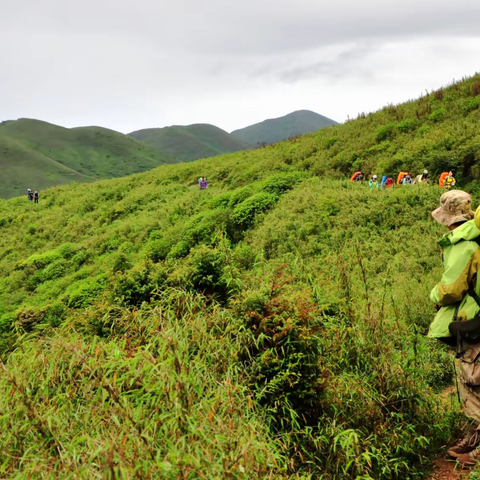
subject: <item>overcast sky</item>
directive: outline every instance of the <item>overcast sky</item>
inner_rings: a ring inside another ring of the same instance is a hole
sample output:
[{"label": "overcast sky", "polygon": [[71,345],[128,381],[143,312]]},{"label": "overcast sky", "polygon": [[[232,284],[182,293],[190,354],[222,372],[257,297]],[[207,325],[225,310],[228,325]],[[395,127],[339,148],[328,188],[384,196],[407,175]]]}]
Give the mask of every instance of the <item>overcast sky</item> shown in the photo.
[{"label": "overcast sky", "polygon": [[480,70],[480,0],[267,0],[0,0],[0,120],[31,117],[70,127],[84,125],[100,125],[127,133],[138,129],[176,124],[211,123],[229,131],[300,109],[309,109],[339,121],[417,96],[426,89],[436,88]]}]

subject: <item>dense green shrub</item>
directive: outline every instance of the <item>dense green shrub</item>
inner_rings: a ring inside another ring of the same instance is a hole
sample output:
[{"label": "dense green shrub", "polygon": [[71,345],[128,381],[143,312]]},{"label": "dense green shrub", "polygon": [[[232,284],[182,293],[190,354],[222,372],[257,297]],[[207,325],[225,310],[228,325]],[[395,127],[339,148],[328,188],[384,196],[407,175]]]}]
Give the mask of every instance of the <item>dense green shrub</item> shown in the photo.
[{"label": "dense green shrub", "polygon": [[154,239],[156,240],[151,240],[147,243],[145,247],[146,257],[156,263],[167,258],[171,248],[171,242],[167,239]]},{"label": "dense green shrub", "polygon": [[432,122],[436,123],[442,120],[443,120],[447,113],[446,109],[442,107],[435,110],[431,113],[429,118]]},{"label": "dense green shrub", "polygon": [[405,133],[407,133],[413,130],[417,127],[419,123],[417,119],[407,119],[402,121],[397,124],[397,128],[400,132]]},{"label": "dense green shrub", "polygon": [[62,300],[69,308],[84,308],[91,304],[97,296],[101,294],[104,290],[107,282],[107,275],[103,274],[93,278],[89,278],[76,282],[67,289],[62,299]]},{"label": "dense green shrub", "polygon": [[54,251],[49,251],[42,254],[35,254],[31,256],[26,260],[18,265],[18,269],[24,270],[30,274],[32,274],[37,270],[41,269],[61,258],[63,256],[56,250],[52,250]]},{"label": "dense green shrub", "polygon": [[377,129],[375,137],[377,142],[379,143],[387,140],[391,138],[395,135],[396,127],[396,125],[392,123],[381,126]]},{"label": "dense green shrub", "polygon": [[474,98],[469,98],[464,100],[464,106],[463,106],[465,114],[467,114],[476,110],[479,109],[480,105],[480,100],[479,96]]},{"label": "dense green shrub", "polygon": [[239,204],[235,207],[231,217],[232,223],[242,229],[247,229],[253,222],[256,215],[265,211],[272,207],[279,199],[278,195],[267,193],[258,193]]},{"label": "dense green shrub", "polygon": [[66,272],[69,265],[67,261],[63,259],[60,259],[50,264],[44,269],[43,274],[43,281],[51,280],[62,277]]}]

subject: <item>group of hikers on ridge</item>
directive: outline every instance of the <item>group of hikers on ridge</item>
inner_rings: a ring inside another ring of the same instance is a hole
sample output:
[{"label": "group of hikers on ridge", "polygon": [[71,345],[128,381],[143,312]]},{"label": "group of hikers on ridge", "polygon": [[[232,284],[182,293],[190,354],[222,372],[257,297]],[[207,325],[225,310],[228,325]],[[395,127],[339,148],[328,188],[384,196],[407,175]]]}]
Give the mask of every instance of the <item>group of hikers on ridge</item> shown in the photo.
[{"label": "group of hikers on ridge", "polygon": [[33,191],[29,188],[27,190],[27,195],[28,201],[32,201],[35,203],[39,203],[39,193],[37,190]]},{"label": "group of hikers on ridge", "polygon": [[[429,174],[427,170],[424,170],[423,173],[413,177],[411,173],[407,172],[399,172],[396,183],[398,185],[404,185],[427,184],[429,183]],[[384,175],[380,183],[378,180],[378,176],[373,174],[368,183],[370,189],[376,188],[377,189],[391,188],[395,182],[393,177]],[[455,186],[456,182],[452,172],[443,172],[439,179],[439,187],[448,190],[452,189]],[[363,184],[365,180],[365,174],[360,171],[354,173],[351,178],[351,182],[359,182]]]}]

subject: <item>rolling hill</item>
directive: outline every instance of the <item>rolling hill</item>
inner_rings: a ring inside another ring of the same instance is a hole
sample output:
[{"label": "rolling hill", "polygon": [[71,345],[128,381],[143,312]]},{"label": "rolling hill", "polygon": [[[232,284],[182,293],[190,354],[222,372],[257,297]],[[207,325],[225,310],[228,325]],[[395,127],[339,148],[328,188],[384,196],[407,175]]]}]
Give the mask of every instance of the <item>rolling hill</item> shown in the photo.
[{"label": "rolling hill", "polygon": [[[37,206],[20,197],[0,202],[0,428],[2,432],[1,478],[28,478],[45,472],[53,478],[300,478],[429,479],[430,461],[456,438],[462,420],[452,385],[452,357],[445,346],[423,336],[436,312],[427,295],[443,273],[437,239],[446,230],[432,220],[430,212],[438,206],[440,193],[435,183],[375,191],[347,180],[354,169],[379,174],[406,169],[417,173],[427,167],[433,176],[452,167],[460,186],[472,192],[475,206],[479,205],[480,131],[480,75],[400,105],[390,106],[350,122],[267,147],[194,162],[171,165],[123,178],[48,189]],[[211,188],[199,192],[196,178],[207,173]]]},{"label": "rolling hill", "polygon": [[130,136],[142,142],[151,147],[185,161],[190,161],[215,156],[226,153],[245,150],[251,147],[242,140],[233,137],[223,130],[215,126],[207,124],[195,124],[187,126],[175,126],[160,128],[145,129],[130,133]]},{"label": "rolling hill", "polygon": [[0,167],[2,171],[0,178],[0,197],[6,198],[24,193],[29,188],[41,190],[57,185],[67,184],[73,181],[80,183],[93,181],[98,179],[124,176],[134,173],[149,170],[165,163],[177,161],[170,156],[159,152],[123,134],[100,127],[85,127],[69,129],[34,119],[21,119],[16,121],[8,121],[0,123]]},{"label": "rolling hill", "polygon": [[332,126],[338,123],[328,118],[308,110],[300,110],[278,118],[266,120],[257,124],[252,125],[245,128],[233,131],[231,135],[253,146],[275,143],[296,136],[316,131],[320,129]]}]

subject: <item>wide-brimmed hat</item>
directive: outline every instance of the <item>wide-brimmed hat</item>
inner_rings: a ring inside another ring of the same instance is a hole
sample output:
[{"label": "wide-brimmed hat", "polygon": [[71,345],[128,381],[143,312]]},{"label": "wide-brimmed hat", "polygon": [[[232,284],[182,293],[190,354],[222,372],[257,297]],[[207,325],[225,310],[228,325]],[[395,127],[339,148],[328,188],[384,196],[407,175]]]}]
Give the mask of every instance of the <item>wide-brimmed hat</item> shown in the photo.
[{"label": "wide-brimmed hat", "polygon": [[456,223],[470,220],[474,218],[474,213],[472,210],[472,203],[471,196],[466,192],[459,190],[452,190],[442,195],[440,199],[440,207],[432,212],[432,217],[438,222],[443,225],[450,226]]}]

